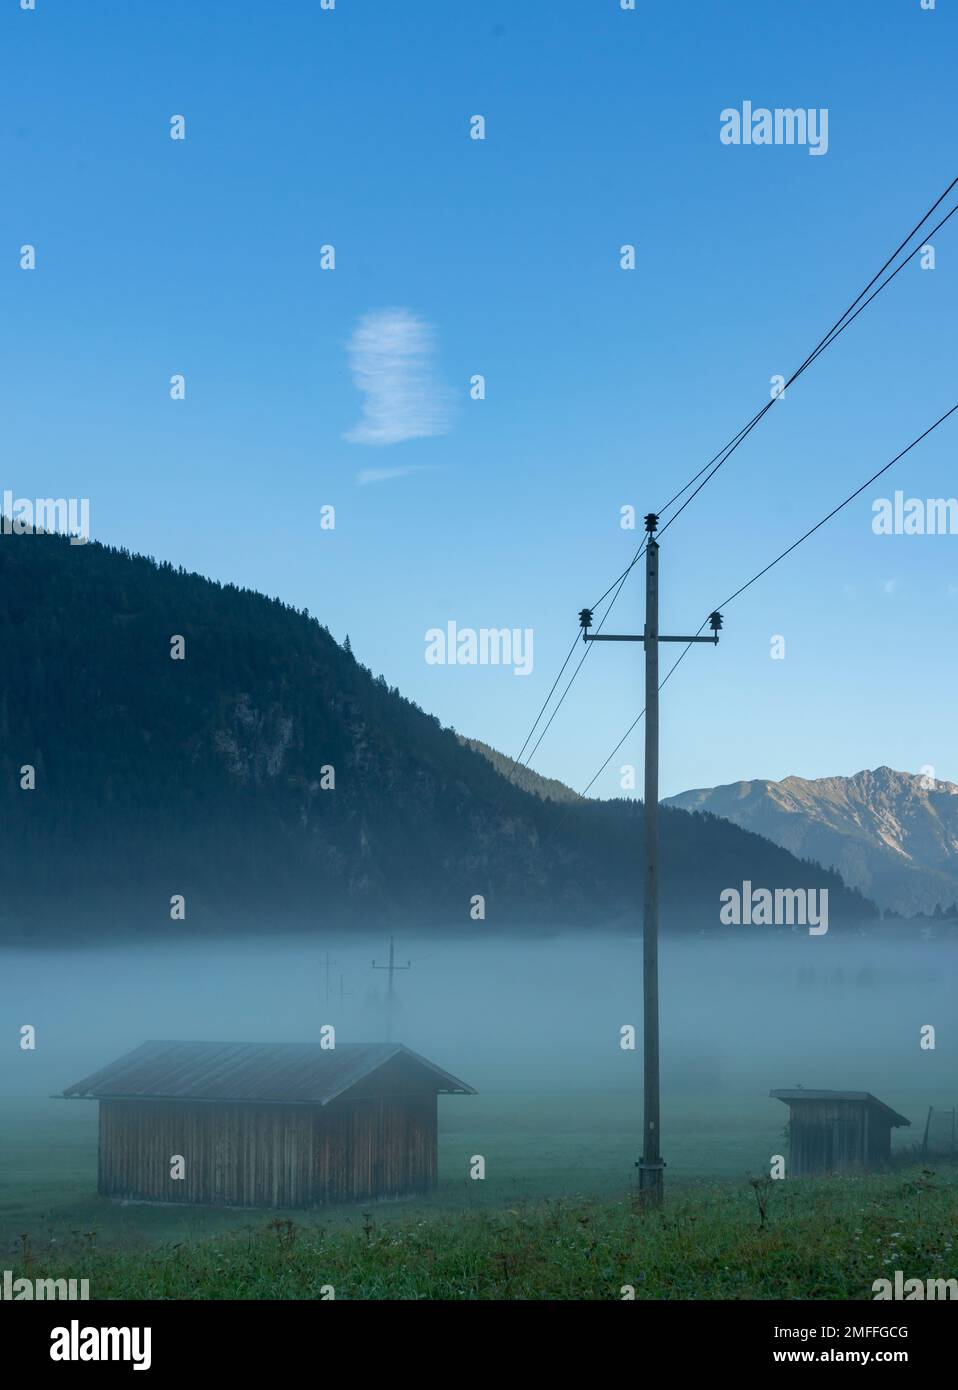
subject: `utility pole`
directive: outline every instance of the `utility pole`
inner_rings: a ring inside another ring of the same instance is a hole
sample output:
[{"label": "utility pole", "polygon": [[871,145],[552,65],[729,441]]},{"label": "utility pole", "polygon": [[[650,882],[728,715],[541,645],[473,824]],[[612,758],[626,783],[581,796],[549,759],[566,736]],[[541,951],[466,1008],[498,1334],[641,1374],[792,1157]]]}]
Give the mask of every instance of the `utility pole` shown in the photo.
[{"label": "utility pole", "polygon": [[658,815],[659,703],[658,647],[661,642],[718,643],[723,616],[715,611],[709,617],[712,636],[663,636],[659,631],[659,546],[655,538],[658,522],[656,513],[646,517],[646,618],[643,635],[590,634],[593,612],[585,608],[579,613],[584,641],[642,641],[645,648],[645,764],[644,774],[645,880],[643,922],[644,1088],[643,1153],[638,1163],[640,1198],[645,1205],[658,1205],[662,1202],[665,1164],[661,1156],[658,957],[659,855]]},{"label": "utility pole", "polygon": [[328,1008],[330,993],[330,976],[331,966],[339,963],[335,960],[331,961],[328,949],[325,954],[325,962],[323,967],[325,972],[325,1001]]},{"label": "utility pole", "polygon": [[405,965],[396,965],[394,961],[394,939],[391,935],[390,940],[388,965],[379,965],[373,960],[371,968],[388,970],[386,1021],[386,1042],[392,1041],[392,1025],[395,1000],[395,994],[393,981],[394,973],[399,970],[411,970],[411,962],[407,961]]}]

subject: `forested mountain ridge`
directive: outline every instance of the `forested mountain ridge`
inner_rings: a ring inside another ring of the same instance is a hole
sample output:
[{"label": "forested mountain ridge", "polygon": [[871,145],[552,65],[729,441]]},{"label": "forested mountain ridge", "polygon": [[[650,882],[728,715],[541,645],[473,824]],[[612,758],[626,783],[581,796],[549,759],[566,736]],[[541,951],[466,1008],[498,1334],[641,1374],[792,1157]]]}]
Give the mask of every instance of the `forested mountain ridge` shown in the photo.
[{"label": "forested mountain ridge", "polygon": [[[96,543],[72,546],[62,537],[27,534],[0,537],[0,620],[4,657],[0,694],[0,808],[4,883],[0,931],[8,940],[151,935],[171,930],[171,898],[185,898],[186,926],[193,932],[402,925],[446,930],[634,926],[641,908],[641,806],[627,801],[560,806],[510,784],[485,757],[358,662],[318,621],[280,601]],[[796,861],[789,853],[726,822],[662,808],[662,876],[665,925],[711,927],[718,919],[718,892],[747,878],[768,885],[829,887],[832,920],[870,914],[870,906],[831,872]],[[485,897],[485,922],[469,915],[476,894]],[[35,789],[22,789],[24,767],[35,768]],[[175,638],[183,641],[184,660],[170,659]]]},{"label": "forested mountain ridge", "polygon": [[543,799],[568,804],[578,802],[581,798],[572,788],[558,780],[542,776],[515,759],[507,756],[480,740],[459,735],[461,742],[485,757],[502,776],[508,778],[517,786]]}]

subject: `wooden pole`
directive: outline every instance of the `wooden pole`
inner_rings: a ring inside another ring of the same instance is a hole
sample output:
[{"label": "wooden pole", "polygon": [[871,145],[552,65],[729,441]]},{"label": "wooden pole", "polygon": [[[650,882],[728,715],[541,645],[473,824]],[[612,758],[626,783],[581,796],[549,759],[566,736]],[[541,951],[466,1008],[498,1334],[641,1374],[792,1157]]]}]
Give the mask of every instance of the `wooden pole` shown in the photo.
[{"label": "wooden pole", "polygon": [[659,720],[659,673],[658,650],[660,642],[677,642],[689,646],[700,643],[717,644],[723,623],[722,614],[715,610],[707,620],[712,635],[701,636],[703,625],[695,635],[662,635],[659,629],[659,546],[654,536],[659,522],[656,513],[646,515],[646,621],[642,635],[592,632],[593,609],[581,609],[579,619],[584,641],[643,641],[645,650],[645,761],[644,810],[645,832],[645,883],[643,925],[644,1067],[643,1157],[635,1165],[640,1171],[640,1199],[651,1206],[662,1203],[665,1164],[661,1156],[658,953],[659,863],[658,806]]},{"label": "wooden pole", "polygon": [[640,1164],[640,1197],[645,1205],[658,1205],[662,1201],[664,1164],[660,1152],[660,1075],[659,1042],[658,940],[659,856],[658,813],[659,702],[658,652],[659,648],[658,573],[659,545],[650,534],[646,554],[646,619],[644,633],[645,655],[645,771],[644,794],[645,846],[645,888],[643,926],[644,1082],[643,1156]]},{"label": "wooden pole", "polygon": [[393,1021],[393,1015],[395,1002],[394,979],[395,972],[399,970],[407,970],[411,968],[411,961],[403,965],[396,965],[394,955],[394,939],[391,935],[390,939],[388,963],[385,967],[378,965],[373,960],[372,969],[383,969],[388,970],[386,1004],[386,1042],[392,1041]]}]

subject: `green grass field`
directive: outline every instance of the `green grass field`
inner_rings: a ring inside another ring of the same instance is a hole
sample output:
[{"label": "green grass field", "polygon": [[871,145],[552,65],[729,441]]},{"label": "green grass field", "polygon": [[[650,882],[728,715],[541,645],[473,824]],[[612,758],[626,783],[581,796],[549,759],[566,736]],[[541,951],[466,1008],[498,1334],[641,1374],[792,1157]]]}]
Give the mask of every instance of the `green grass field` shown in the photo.
[{"label": "green grass field", "polygon": [[[429,1198],[294,1213],[116,1203],[96,1196],[96,1106],[52,1101],[8,1113],[0,1197],[0,1237],[5,1267],[37,1277],[89,1278],[92,1298],[315,1298],[330,1284],[337,1298],[485,1299],[619,1298],[626,1284],[641,1298],[870,1298],[872,1282],[894,1268],[922,1278],[958,1276],[958,1169],[912,1161],[903,1145],[892,1170],[882,1174],[764,1184],[770,1154],[786,1152],[782,1133],[786,1110],[762,1096],[684,1098],[667,1113],[668,1200],[661,1213],[642,1213],[633,1202],[632,1182],[637,1116],[635,1097],[619,1094],[512,1094],[443,1099],[440,1109],[440,1186]],[[470,1180],[467,1165],[475,1153],[486,1158],[486,1180]],[[907,1140],[921,1138],[917,1123]]]}]

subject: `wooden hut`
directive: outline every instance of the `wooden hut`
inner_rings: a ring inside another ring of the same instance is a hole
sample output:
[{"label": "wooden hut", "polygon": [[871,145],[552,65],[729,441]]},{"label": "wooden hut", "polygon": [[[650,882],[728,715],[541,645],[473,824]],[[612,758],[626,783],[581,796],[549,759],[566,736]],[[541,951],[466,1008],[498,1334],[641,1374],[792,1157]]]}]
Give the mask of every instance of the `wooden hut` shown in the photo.
[{"label": "wooden hut", "polygon": [[851,1091],[809,1090],[798,1088],[771,1091],[769,1096],[783,1101],[789,1108],[789,1171],[792,1176],[805,1176],[837,1171],[854,1166],[873,1167],[889,1159],[891,1150],[891,1128],[911,1125],[909,1121],[867,1092]]},{"label": "wooden hut", "polygon": [[99,1100],[99,1192],[107,1196],[141,1200],[245,1206],[298,1207],[424,1193],[437,1182],[437,1096],[441,1093],[475,1094],[472,1088],[400,1044],[347,1044],[328,1049],[318,1044],[263,1044],[150,1041],[67,1089],[63,1097]]}]

